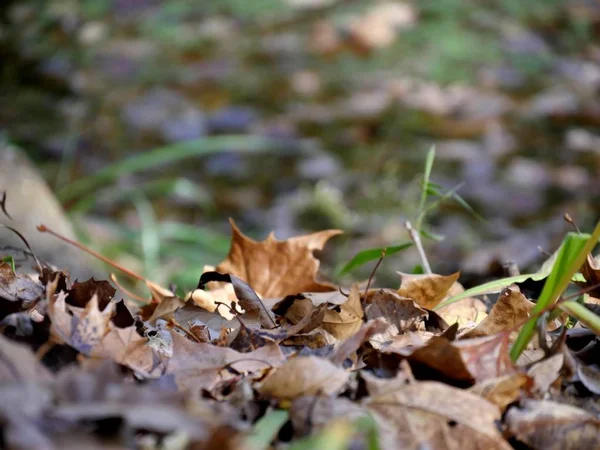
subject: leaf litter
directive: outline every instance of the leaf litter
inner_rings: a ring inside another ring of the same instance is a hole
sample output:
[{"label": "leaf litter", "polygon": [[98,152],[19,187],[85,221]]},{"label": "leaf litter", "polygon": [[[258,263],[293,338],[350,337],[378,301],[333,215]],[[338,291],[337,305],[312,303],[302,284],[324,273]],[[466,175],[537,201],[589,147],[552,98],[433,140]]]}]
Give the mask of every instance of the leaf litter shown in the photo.
[{"label": "leaf litter", "polygon": [[[319,275],[319,262],[314,255],[340,230],[328,230],[279,242],[272,233],[263,241],[250,240],[231,222],[233,234],[230,252],[221,264],[201,270],[198,287],[183,297],[146,279],[150,299],[142,307],[131,299],[118,299],[109,281],[92,279],[70,283],[64,273],[44,269],[38,278],[16,273],[8,262],[0,263],[0,300],[3,304],[0,343],[0,415],[4,441],[8,448],[222,448],[241,449],[292,448],[307,449],[337,439],[365,449],[429,448],[433,449],[594,448],[600,430],[598,337],[582,324],[566,329],[564,317],[552,317],[515,364],[508,353],[520,327],[530,318],[534,304],[515,284],[503,290],[489,311],[478,298],[469,297],[434,310],[440,303],[465,291],[457,280],[460,274],[403,274],[398,289],[335,285]],[[582,270],[586,287],[592,287],[598,273],[591,257]]]}]

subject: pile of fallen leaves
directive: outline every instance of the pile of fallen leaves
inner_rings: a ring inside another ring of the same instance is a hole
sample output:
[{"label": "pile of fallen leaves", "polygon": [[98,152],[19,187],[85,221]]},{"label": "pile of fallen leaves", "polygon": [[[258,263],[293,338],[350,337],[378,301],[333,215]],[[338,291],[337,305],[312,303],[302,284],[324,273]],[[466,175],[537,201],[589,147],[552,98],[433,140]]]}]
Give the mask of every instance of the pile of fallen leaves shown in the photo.
[{"label": "pile of fallen leaves", "polygon": [[437,304],[463,290],[456,275],[402,275],[399,290],[371,287],[366,283],[343,288],[318,278],[319,261],[314,256],[338,230],[329,230],[280,241],[272,235],[260,243],[245,236],[233,225],[233,237],[228,257],[216,267],[205,267],[197,288],[182,299],[168,289],[146,282],[152,298],[141,307],[130,299],[116,301],[115,290],[108,281],[69,282],[67,274],[44,267],[35,277],[19,273],[8,261],[0,264],[1,327],[0,346],[0,415],[2,447],[25,449],[68,448],[254,449],[281,448],[424,449],[597,448],[600,434],[600,382],[598,337],[582,325],[566,328],[561,317],[540,331],[516,364],[509,357],[510,346],[534,305],[515,284],[487,304],[470,297],[434,311]]}]

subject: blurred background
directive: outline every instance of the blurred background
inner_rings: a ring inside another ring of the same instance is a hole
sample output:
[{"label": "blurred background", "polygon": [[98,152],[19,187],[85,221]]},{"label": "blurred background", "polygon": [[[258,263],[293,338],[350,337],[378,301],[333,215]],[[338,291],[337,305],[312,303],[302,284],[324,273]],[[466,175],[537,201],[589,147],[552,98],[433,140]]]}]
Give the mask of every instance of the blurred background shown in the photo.
[{"label": "blurred background", "polygon": [[[249,235],[261,240],[273,229],[279,239],[326,228],[341,228],[346,234],[331,241],[322,256],[327,274],[339,280],[339,268],[361,249],[402,244],[409,239],[403,221],[417,219],[426,152],[435,144],[436,156],[431,178],[447,196],[444,201],[430,200],[431,208],[423,221],[424,244],[435,273],[462,270],[466,284],[504,273],[503,264],[512,260],[523,271],[542,262],[569,228],[562,216],[568,211],[582,229],[589,229],[600,212],[600,3],[593,0],[441,0],[397,1],[355,0],[3,0],[0,5],[0,140],[29,154],[62,203],[84,243],[162,283],[173,281],[190,289],[196,282],[204,264],[217,264],[229,249],[229,216]],[[420,260],[411,248],[387,258],[378,273],[379,285],[398,286],[397,270],[410,271]],[[344,279],[365,279],[373,268],[373,262],[348,273]]]}]

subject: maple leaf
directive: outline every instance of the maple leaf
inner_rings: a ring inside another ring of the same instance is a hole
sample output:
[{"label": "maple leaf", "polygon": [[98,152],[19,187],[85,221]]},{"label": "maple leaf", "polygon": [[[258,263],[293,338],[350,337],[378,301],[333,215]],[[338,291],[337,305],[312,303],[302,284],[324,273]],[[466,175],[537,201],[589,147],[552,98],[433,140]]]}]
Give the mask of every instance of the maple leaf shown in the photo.
[{"label": "maple leaf", "polygon": [[319,292],[335,290],[335,285],[314,280],[319,267],[319,261],[314,257],[313,252],[322,249],[326,242],[332,237],[343,232],[339,230],[326,230],[307,235],[294,237],[283,241],[277,240],[272,232],[264,241],[255,241],[242,234],[233,221],[229,220],[232,227],[232,241],[228,256],[215,268],[218,272],[232,274],[248,283],[261,298],[278,298],[301,292]]}]

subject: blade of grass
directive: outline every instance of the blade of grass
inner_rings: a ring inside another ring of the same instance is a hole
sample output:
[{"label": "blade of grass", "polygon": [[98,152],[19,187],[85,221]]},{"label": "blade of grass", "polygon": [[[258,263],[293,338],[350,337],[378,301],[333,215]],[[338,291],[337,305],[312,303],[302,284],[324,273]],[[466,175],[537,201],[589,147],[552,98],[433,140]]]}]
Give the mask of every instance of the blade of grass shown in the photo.
[{"label": "blade of grass", "polygon": [[425,215],[425,206],[427,201],[428,195],[428,189],[430,181],[430,177],[435,159],[436,150],[434,145],[429,150],[426,157],[425,164],[424,173],[422,182],[421,187],[421,193],[418,210],[418,214],[417,219],[415,224],[416,230],[420,232]]},{"label": "blade of grass", "polygon": [[536,281],[545,278],[548,274],[524,274],[505,278],[485,283],[481,285],[468,289],[463,292],[440,303],[432,309],[437,310],[456,302],[469,297],[501,292],[505,288],[515,283],[520,283],[530,278]]},{"label": "blade of grass", "polygon": [[592,251],[600,237],[600,222],[598,222],[591,237],[585,234],[568,233],[565,237],[562,244],[551,272],[546,281],[544,287],[536,304],[530,314],[534,317],[525,324],[521,330],[511,350],[510,354],[513,361],[516,361],[519,356],[526,347],[534,333],[538,318],[537,313],[555,303],[571,281],[575,273],[579,270],[588,254]]},{"label": "blade of grass", "polygon": [[282,410],[272,410],[260,419],[254,426],[252,434],[247,439],[248,447],[252,450],[264,450],[270,448],[270,445],[282,426],[285,424],[289,417],[289,412]]},{"label": "blade of grass", "polygon": [[210,205],[211,201],[207,192],[200,188],[187,178],[176,178],[172,179],[162,179],[154,180],[138,184],[130,187],[116,186],[109,186],[99,191],[95,191],[93,195],[84,196],[69,208],[69,214],[77,213],[82,214],[90,210],[98,203],[108,203],[112,205],[129,202],[131,198],[141,195],[150,198],[157,196],[175,196],[192,201],[199,205]]},{"label": "blade of grass", "polygon": [[155,280],[158,273],[160,249],[160,241],[155,214],[151,204],[145,197],[140,196],[133,201],[141,223],[141,229],[140,236],[144,267],[144,275],[149,279]]},{"label": "blade of grass", "polygon": [[568,301],[560,303],[560,308],[564,311],[575,317],[582,322],[591,329],[598,335],[600,335],[600,317],[588,309],[583,305],[575,301]]},{"label": "blade of grass", "polygon": [[57,195],[61,202],[67,202],[86,194],[101,185],[113,181],[121,176],[170,164],[191,157],[229,151],[257,152],[262,151],[297,151],[306,148],[306,143],[287,140],[280,140],[247,135],[241,136],[216,136],[193,140],[157,148],[143,153],[134,155],[116,163],[110,165],[92,175],[68,185],[58,191]]},{"label": "blade of grass", "polygon": [[[514,283],[520,283],[526,281],[529,277],[534,281],[539,281],[547,277],[550,273],[560,249],[552,254],[542,265],[538,272],[530,274],[523,274],[492,281],[469,289],[438,304],[433,310],[436,310],[461,300],[465,298],[488,294],[501,292],[505,288]],[[573,281],[575,281],[575,277],[574,275]]]},{"label": "blade of grass", "polygon": [[412,246],[413,242],[406,242],[396,246],[367,249],[359,252],[347,263],[338,271],[338,275],[341,276],[346,274],[368,262],[379,259],[384,249],[386,250],[386,256],[402,251]]}]

